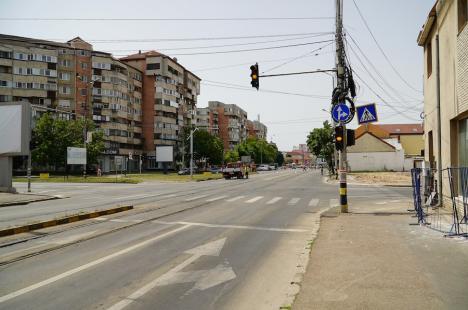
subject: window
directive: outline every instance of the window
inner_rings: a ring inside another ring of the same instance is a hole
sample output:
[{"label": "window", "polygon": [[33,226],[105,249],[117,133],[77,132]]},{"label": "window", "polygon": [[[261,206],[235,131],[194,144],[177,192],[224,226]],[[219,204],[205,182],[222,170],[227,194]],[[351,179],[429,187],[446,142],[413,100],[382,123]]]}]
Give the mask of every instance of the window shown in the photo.
[{"label": "window", "polygon": [[156,70],[160,69],[160,63],[155,63],[151,64],[147,64],[147,65],[146,69],[149,70]]},{"label": "window", "polygon": [[80,95],[82,96],[86,96],[87,94],[87,89],[83,88],[81,89],[80,90]]},{"label": "window", "polygon": [[459,161],[458,166],[461,167],[468,167],[468,118],[465,119],[461,120],[460,119],[458,127],[459,129],[458,135],[459,139]]},{"label": "window", "polygon": [[70,108],[70,100],[59,100],[58,105],[60,106],[58,107],[66,108]]},{"label": "window", "polygon": [[431,42],[428,42],[426,46],[426,63],[427,73],[427,77],[428,79],[431,75],[432,71],[432,46]]},{"label": "window", "polygon": [[12,86],[12,82],[10,81],[0,80],[0,87],[10,87]]},{"label": "window", "polygon": [[82,69],[86,69],[88,66],[89,65],[85,62],[80,62],[80,65]]},{"label": "window", "polygon": [[468,18],[468,0],[458,0],[458,32],[460,33],[464,28],[467,22]]},{"label": "window", "polygon": [[11,59],[12,57],[12,52],[4,51],[0,51],[0,58],[6,58]]},{"label": "window", "polygon": [[71,75],[69,74],[71,73],[65,72],[60,72],[59,75],[60,80],[64,80],[66,81],[70,80]]},{"label": "window", "polygon": [[71,61],[67,59],[64,59],[60,61],[60,65],[64,67],[71,67]]},{"label": "window", "polygon": [[71,87],[65,86],[63,86],[59,88],[59,93],[62,94],[71,94]]}]

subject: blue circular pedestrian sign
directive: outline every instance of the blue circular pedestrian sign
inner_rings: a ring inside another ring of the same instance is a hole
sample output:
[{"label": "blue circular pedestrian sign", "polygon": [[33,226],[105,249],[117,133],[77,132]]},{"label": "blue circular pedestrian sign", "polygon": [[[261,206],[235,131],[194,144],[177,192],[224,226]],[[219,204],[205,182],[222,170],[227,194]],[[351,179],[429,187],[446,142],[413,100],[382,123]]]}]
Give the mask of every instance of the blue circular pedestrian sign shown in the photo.
[{"label": "blue circular pedestrian sign", "polygon": [[351,112],[350,114],[350,109],[346,104],[342,103],[334,105],[331,112],[334,121],[340,123],[338,122],[346,123],[352,119]]}]

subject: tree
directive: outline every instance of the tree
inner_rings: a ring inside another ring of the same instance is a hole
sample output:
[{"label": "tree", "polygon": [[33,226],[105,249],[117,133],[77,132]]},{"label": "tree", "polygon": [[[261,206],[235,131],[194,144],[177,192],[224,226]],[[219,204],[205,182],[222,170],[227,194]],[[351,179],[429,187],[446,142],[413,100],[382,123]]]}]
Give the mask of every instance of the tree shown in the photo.
[{"label": "tree", "polygon": [[265,163],[272,163],[276,161],[277,152],[278,152],[276,145],[268,143],[266,140],[253,138],[248,138],[247,140],[236,146],[235,150],[237,151],[239,156],[250,156],[256,164]]},{"label": "tree", "polygon": [[209,163],[218,165],[222,163],[223,150],[223,144],[220,138],[215,136],[211,134],[205,130],[199,130],[194,132],[193,136],[194,158],[197,159],[208,158]]},{"label": "tree", "polygon": [[224,159],[226,163],[232,162],[236,162],[240,160],[239,154],[236,150],[226,151]]},{"label": "tree", "polygon": [[[77,120],[67,120],[54,118],[50,113],[44,113],[37,122],[33,132],[33,143],[36,147],[32,151],[33,161],[37,164],[56,171],[58,167],[66,167],[67,147],[84,147],[84,142],[83,134],[85,125],[87,126],[87,130],[92,132],[95,128],[92,121],[83,119]],[[93,164],[97,163],[97,157],[104,151],[103,132],[93,132],[93,137],[92,142],[87,145],[87,160],[88,164]]]},{"label": "tree", "polygon": [[283,155],[282,152],[278,151],[277,150],[276,160],[276,164],[277,162],[278,166],[283,166],[285,160]]},{"label": "tree", "polygon": [[334,171],[333,158],[334,149],[333,132],[333,127],[326,120],[323,124],[323,128],[316,128],[308,135],[307,140],[307,144],[312,153],[317,157],[321,157],[325,159],[332,172]]}]

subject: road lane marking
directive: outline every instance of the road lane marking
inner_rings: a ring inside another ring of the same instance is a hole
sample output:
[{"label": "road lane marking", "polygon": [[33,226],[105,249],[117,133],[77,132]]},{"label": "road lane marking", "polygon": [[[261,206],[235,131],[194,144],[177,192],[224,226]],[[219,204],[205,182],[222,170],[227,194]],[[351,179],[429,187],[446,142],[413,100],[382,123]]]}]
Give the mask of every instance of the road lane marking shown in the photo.
[{"label": "road lane marking", "polygon": [[288,203],[288,205],[294,205],[298,203],[301,199],[301,198],[294,197],[296,198],[292,198]]},{"label": "road lane marking", "polygon": [[274,198],[267,202],[266,204],[273,204],[282,199],[282,197],[274,197]]},{"label": "road lane marking", "polygon": [[329,204],[330,207],[335,207],[340,205],[338,199],[330,199]]},{"label": "road lane marking", "polygon": [[241,225],[218,224],[203,223],[193,222],[169,222],[157,220],[154,220],[153,223],[167,225],[185,225],[205,227],[214,228],[228,228],[235,229],[256,230],[263,231],[286,232],[297,232],[299,233],[308,232],[308,230],[302,229],[289,229],[285,228],[263,227],[259,226]]},{"label": "road lane marking", "polygon": [[308,205],[308,206],[313,207],[317,206],[319,202],[319,199],[311,199]]},{"label": "road lane marking", "polygon": [[174,197],[177,195],[175,194],[167,194],[169,195],[165,195],[160,198],[169,198]]},{"label": "road lane marking", "polygon": [[128,222],[128,220],[120,219],[111,219],[110,222],[114,222],[123,223]]},{"label": "road lane marking", "polygon": [[156,287],[180,283],[186,283],[195,282],[195,284],[189,292],[196,290],[204,290],[231,280],[236,278],[236,275],[231,267],[222,265],[218,265],[214,269],[206,270],[181,271],[203,256],[213,256],[218,257],[224,245],[226,237],[188,250],[184,252],[191,255],[189,258],[160,276],[135,291],[127,297],[111,306],[106,310],[119,310],[123,309]]},{"label": "road lane marking", "polygon": [[207,195],[199,195],[201,196],[197,196],[190,198],[184,200],[187,202],[188,202],[200,199],[209,196]]},{"label": "road lane marking", "polygon": [[259,196],[255,197],[249,200],[245,201],[247,203],[253,203],[263,198],[263,196]]},{"label": "road lane marking", "polygon": [[132,198],[142,198],[154,196],[159,196],[157,195],[140,194],[136,195],[134,195],[119,197],[114,198],[111,200],[131,199]]},{"label": "road lane marking", "polygon": [[190,225],[185,225],[172,230],[157,236],[141,242],[129,247],[114,253],[80,266],[67,271],[42,281],[0,297],[0,303],[7,301],[40,288],[53,283],[62,279],[100,264],[109,260],[120,256],[128,253],[163,238],[181,231],[190,227]]},{"label": "road lane marking", "polygon": [[93,220],[102,221],[107,221],[108,219],[104,217],[96,217],[98,218],[93,218]]},{"label": "road lane marking", "polygon": [[243,195],[235,197],[225,200],[228,202],[232,202],[240,199],[245,198],[245,196],[241,196]]},{"label": "road lane marking", "polygon": [[222,195],[224,196],[220,196],[216,197],[206,200],[206,202],[211,202],[222,199],[228,197],[227,195]]}]

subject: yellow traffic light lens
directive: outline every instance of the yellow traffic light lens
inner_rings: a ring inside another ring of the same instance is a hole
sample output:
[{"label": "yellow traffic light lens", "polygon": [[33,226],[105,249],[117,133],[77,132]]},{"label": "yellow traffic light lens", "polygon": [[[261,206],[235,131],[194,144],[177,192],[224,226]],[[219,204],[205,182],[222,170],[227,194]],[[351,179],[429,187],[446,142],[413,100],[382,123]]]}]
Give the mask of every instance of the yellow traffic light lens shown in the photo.
[{"label": "yellow traffic light lens", "polygon": [[342,137],[338,136],[337,138],[336,136],[336,141],[341,142],[342,141]]},{"label": "yellow traffic light lens", "polygon": [[252,77],[252,79],[257,79],[257,75],[253,74]]}]

